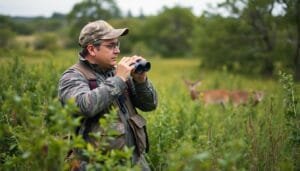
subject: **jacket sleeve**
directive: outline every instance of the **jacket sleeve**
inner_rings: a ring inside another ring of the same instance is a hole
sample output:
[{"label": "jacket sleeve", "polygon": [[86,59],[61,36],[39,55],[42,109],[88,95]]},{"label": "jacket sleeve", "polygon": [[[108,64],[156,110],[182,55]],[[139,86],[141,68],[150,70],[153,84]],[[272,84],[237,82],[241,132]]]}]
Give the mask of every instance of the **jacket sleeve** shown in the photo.
[{"label": "jacket sleeve", "polygon": [[150,80],[147,79],[144,83],[136,83],[135,81],[131,81],[131,84],[134,86],[131,88],[132,94],[132,101],[135,107],[136,107],[143,111],[150,111],[156,109],[157,105],[157,94],[155,89]]},{"label": "jacket sleeve", "polygon": [[64,104],[70,99],[74,98],[77,105],[80,109],[82,114],[87,117],[92,117],[101,112],[107,109],[118,96],[122,94],[126,88],[126,83],[122,81],[120,77],[111,77],[100,83],[98,87],[90,91],[89,83],[83,75],[77,71],[70,69],[63,74],[59,82],[59,88],[58,93],[60,101]]}]

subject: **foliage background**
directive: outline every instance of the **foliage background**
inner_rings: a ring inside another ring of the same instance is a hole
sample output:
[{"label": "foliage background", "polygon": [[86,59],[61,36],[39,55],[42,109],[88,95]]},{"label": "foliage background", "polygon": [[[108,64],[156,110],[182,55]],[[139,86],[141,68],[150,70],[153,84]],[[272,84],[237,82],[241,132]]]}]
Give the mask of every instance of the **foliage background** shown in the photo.
[{"label": "foliage background", "polygon": [[[122,55],[141,54],[151,61],[152,67],[149,76],[156,87],[159,95],[159,105],[157,110],[149,113],[141,113],[147,118],[151,147],[147,158],[154,170],[299,170],[300,143],[299,102],[299,59],[300,33],[299,0],[248,0],[242,1],[236,0],[226,1],[219,6],[228,10],[231,15],[226,17],[217,14],[205,13],[200,16],[193,15],[190,9],[177,6],[173,8],[164,8],[157,16],[121,16],[119,7],[112,1],[86,0],[75,5],[69,14],[53,14],[51,18],[40,17],[28,18],[20,17],[0,16],[0,74],[0,170],[67,170],[69,166],[63,159],[70,148],[79,147],[85,149],[85,154],[92,159],[88,168],[108,170],[112,168],[119,170],[133,170],[128,162],[130,155],[130,149],[123,151],[115,151],[106,155],[100,155],[101,149],[95,149],[71,133],[79,122],[70,115],[76,108],[72,103],[63,108],[57,100],[57,83],[61,73],[69,66],[77,61],[77,53],[79,49],[76,44],[79,30],[86,22],[96,19],[106,19],[115,27],[129,27],[130,35],[121,40]],[[229,105],[224,108],[218,105],[204,107],[200,101],[192,101],[182,79],[201,80],[205,83],[198,90],[212,89],[245,90],[262,90],[266,93],[263,102],[254,107],[248,105],[235,108]],[[274,15],[272,11],[275,3],[284,6],[281,15]],[[109,126],[110,116],[100,122]],[[63,138],[67,134],[73,135],[73,140]],[[118,165],[120,160],[125,165]],[[240,9],[239,3],[243,4]]]},{"label": "foliage background", "polygon": [[[142,13],[138,16],[133,16],[128,13],[127,16],[122,15],[121,11],[114,0],[85,0],[74,5],[73,9],[67,14],[54,13],[51,18],[39,17],[28,18],[20,17],[0,16],[0,21],[1,49],[9,49],[13,47],[17,47],[37,49],[43,49],[53,51],[58,48],[78,48],[77,40],[80,30],[87,22],[100,19],[108,20],[114,27],[128,27],[130,30],[130,36],[122,41],[122,52],[126,54],[141,53],[146,56],[159,56],[163,58],[177,57],[182,58],[194,58],[201,61],[201,66],[210,69],[221,69],[225,67],[230,71],[246,74],[262,74],[267,76],[271,76],[284,69],[292,73],[295,79],[299,80],[300,66],[300,0],[235,0],[225,1],[219,5],[219,8],[227,11],[228,16],[224,16],[210,12],[205,12],[200,16],[196,16],[192,13],[190,8],[186,8],[178,6],[171,8],[164,7],[156,16],[146,16]],[[1,53],[2,57],[6,53]]]}]

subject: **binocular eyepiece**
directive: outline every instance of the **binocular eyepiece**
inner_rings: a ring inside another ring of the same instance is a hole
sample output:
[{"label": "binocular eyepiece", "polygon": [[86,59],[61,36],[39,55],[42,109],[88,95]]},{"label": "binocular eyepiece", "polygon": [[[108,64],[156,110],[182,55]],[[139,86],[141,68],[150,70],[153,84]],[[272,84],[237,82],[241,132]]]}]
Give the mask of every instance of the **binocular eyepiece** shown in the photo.
[{"label": "binocular eyepiece", "polygon": [[151,68],[151,63],[145,60],[143,60],[139,59],[139,61],[138,59],[134,65],[135,71],[133,72],[137,73],[140,73],[149,71]]}]

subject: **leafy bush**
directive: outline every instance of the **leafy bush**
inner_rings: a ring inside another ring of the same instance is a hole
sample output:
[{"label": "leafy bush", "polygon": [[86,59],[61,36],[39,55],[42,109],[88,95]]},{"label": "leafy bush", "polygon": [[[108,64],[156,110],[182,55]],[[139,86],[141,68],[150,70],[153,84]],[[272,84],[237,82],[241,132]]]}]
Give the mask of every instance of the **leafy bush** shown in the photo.
[{"label": "leafy bush", "polygon": [[[153,170],[292,170],[298,168],[298,141],[299,123],[297,119],[299,111],[298,101],[299,97],[297,90],[298,84],[294,84],[289,75],[281,76],[284,92],[276,81],[244,78],[225,72],[214,72],[200,71],[206,75],[202,89],[225,88],[232,88],[264,89],[266,95],[264,100],[255,107],[246,105],[240,107],[213,105],[204,107],[200,101],[192,101],[181,77],[199,78],[199,74],[196,63],[192,60],[178,60],[149,59],[153,67],[149,73],[150,77],[157,89],[159,97],[159,105],[157,110],[149,113],[140,112],[147,118],[150,143],[150,151],[146,156]],[[72,101],[63,108],[57,99],[57,83],[60,75],[66,67],[70,66],[74,58],[63,54],[64,58],[49,58],[39,65],[32,65],[29,61],[23,61],[18,58],[13,58],[0,68],[1,76],[0,83],[0,170],[67,170],[71,167],[65,160],[67,152],[73,148],[81,148],[83,153],[89,160],[88,168],[93,171],[100,168],[104,170],[137,170],[139,169],[130,165],[131,149],[103,154],[100,148],[94,147],[84,142],[81,137],[75,135],[73,130],[79,123],[79,118],[74,118],[71,114],[77,109]],[[101,125],[109,125],[113,115],[109,114],[100,121]],[[94,135],[99,141],[104,143],[99,135]]]},{"label": "leafy bush", "polygon": [[13,43],[15,39],[16,34],[12,31],[9,29],[1,29],[0,32],[0,38],[1,36],[0,43],[0,47],[4,48],[13,45]]},{"label": "leafy bush", "polygon": [[60,47],[59,37],[58,39],[57,35],[49,33],[44,33],[39,35],[38,35],[35,41],[34,46],[35,49],[40,50],[44,49],[48,50],[53,51]]},{"label": "leafy bush", "polygon": [[[19,58],[15,58],[13,62],[0,71],[4,74],[0,79],[10,84],[1,84],[0,109],[1,107],[0,120],[0,143],[0,170],[64,170],[70,168],[70,163],[65,160],[70,149],[82,149],[83,153],[90,161],[87,167],[91,169],[97,169],[108,170],[113,167],[120,171],[130,167],[131,148],[124,151],[115,150],[108,153],[103,153],[103,149],[98,149],[85,142],[81,136],[75,135],[75,128],[79,125],[80,117],[75,118],[72,114],[78,110],[73,101],[62,107],[56,96],[57,83],[59,74],[62,71],[54,70],[53,64],[45,65],[41,67],[37,66],[29,69]],[[111,121],[110,117],[105,117],[100,121],[103,126],[108,125]],[[40,78],[39,72],[47,67],[48,73],[44,73]],[[104,140],[98,136],[100,145]],[[121,159],[123,164],[119,165]]]}]

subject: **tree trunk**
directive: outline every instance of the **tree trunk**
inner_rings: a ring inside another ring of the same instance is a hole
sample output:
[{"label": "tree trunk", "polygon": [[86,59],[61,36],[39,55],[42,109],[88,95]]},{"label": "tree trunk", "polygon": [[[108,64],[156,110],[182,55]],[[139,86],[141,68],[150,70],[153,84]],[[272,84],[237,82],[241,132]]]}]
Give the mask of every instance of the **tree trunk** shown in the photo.
[{"label": "tree trunk", "polygon": [[265,46],[263,50],[264,55],[264,59],[261,61],[264,63],[263,66],[261,73],[267,76],[271,76],[272,75],[274,70],[274,66],[273,61],[270,55],[269,55],[274,49],[276,38],[276,34],[274,33],[274,29],[272,28],[272,24],[268,25],[267,21],[264,19],[261,12],[254,8],[253,10],[249,12],[250,23],[253,28],[262,38],[262,40],[261,40]]},{"label": "tree trunk", "polygon": [[300,0],[297,0],[295,7],[295,14],[297,29],[297,37],[296,52],[294,57],[295,71],[295,80],[299,81],[300,79],[300,9],[299,11],[300,7]]}]

